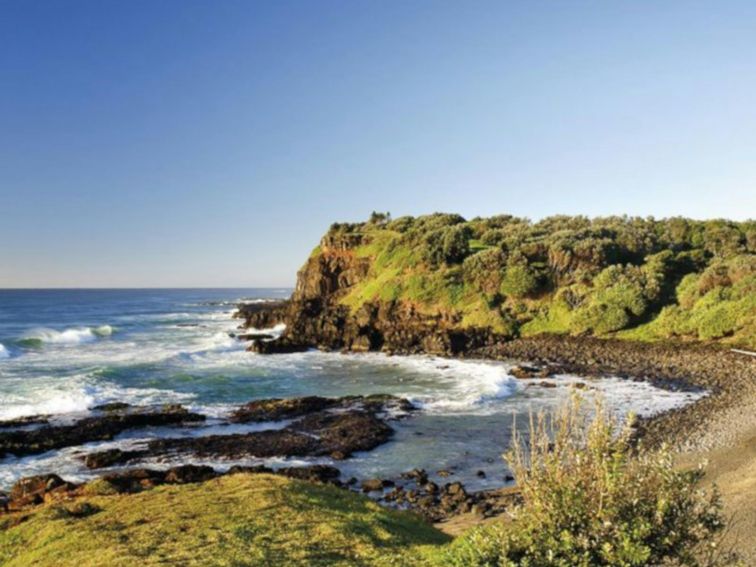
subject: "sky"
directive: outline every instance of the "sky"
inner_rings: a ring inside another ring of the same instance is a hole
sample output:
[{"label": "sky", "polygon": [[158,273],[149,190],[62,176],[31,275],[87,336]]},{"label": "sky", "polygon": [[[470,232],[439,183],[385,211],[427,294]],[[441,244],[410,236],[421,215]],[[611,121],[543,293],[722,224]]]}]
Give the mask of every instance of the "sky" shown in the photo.
[{"label": "sky", "polygon": [[0,0],[0,287],[114,287],[291,286],[302,263],[331,222],[365,220],[373,210],[390,211],[394,217],[444,211],[471,217],[506,213],[537,219],[554,214],[722,217],[742,220],[756,215],[756,2],[540,1],[306,0],[302,2],[205,0]]}]

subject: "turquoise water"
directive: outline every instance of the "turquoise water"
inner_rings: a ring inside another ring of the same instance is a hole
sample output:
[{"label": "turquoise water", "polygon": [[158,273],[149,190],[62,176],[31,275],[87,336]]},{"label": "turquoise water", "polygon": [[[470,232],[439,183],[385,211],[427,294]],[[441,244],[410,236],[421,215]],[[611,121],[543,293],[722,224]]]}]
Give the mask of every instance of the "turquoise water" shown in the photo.
[{"label": "turquoise water", "polygon": [[[338,465],[347,477],[395,476],[414,467],[427,468],[431,475],[444,468],[474,489],[501,486],[507,471],[501,458],[511,434],[513,414],[521,421],[530,410],[553,406],[566,396],[577,377],[558,377],[559,388],[547,389],[508,376],[509,364],[467,361],[453,361],[432,357],[389,357],[377,354],[347,355],[316,352],[269,356],[254,355],[243,350],[246,345],[229,336],[240,323],[231,316],[238,302],[257,302],[289,296],[289,289],[210,289],[198,290],[0,290],[0,419],[39,414],[55,414],[65,421],[88,414],[88,408],[104,402],[123,401],[135,404],[180,403],[214,417],[206,425],[184,430],[157,429],[129,431],[113,442],[95,443],[36,456],[0,460],[0,487],[6,487],[21,476],[51,471],[73,480],[83,480],[91,474],[80,463],[83,452],[114,446],[136,446],[153,436],[198,435],[278,426],[274,424],[231,427],[222,425],[223,416],[234,406],[258,398],[312,395],[337,396],[349,394],[390,393],[409,397],[422,409],[411,417],[391,423],[397,434],[389,444]],[[620,414],[630,410],[647,415],[694,400],[695,394],[660,390],[647,384],[609,378],[591,383],[593,391],[603,391],[608,403]],[[252,459],[244,461],[201,461],[221,469],[236,464],[252,464],[264,461]],[[274,466],[308,462],[281,459],[266,462]],[[174,461],[150,462],[152,466],[170,466]],[[477,476],[478,469],[486,473],[485,479]]]}]

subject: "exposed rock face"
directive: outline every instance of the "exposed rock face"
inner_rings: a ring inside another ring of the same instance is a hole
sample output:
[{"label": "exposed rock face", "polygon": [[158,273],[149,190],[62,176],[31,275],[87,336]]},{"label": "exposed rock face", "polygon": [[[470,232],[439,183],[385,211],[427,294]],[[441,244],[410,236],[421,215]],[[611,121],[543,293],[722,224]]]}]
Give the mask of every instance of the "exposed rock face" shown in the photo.
[{"label": "exposed rock face", "polygon": [[366,304],[355,313],[339,302],[353,286],[365,279],[370,268],[370,260],[356,256],[353,249],[369,237],[363,234],[329,234],[321,241],[319,254],[313,255],[298,273],[295,291],[290,301],[266,304],[240,305],[236,316],[245,320],[244,327],[257,329],[268,328],[280,323],[287,324],[283,336],[273,341],[254,340],[248,350],[263,354],[298,352],[315,347],[327,350],[345,350],[357,352],[378,351],[400,354],[430,353],[448,355],[456,355],[471,349],[494,344],[498,338],[487,329],[459,331],[459,321],[452,316],[443,314],[430,315],[418,312],[413,305],[397,302]]},{"label": "exposed rock face", "polygon": [[71,425],[46,426],[30,430],[17,430],[0,432],[0,458],[10,453],[18,456],[35,454],[94,441],[111,440],[118,434],[128,429],[141,427],[184,424],[203,421],[205,417],[187,410],[179,405],[156,408],[143,408],[111,410],[103,414],[82,419]]}]

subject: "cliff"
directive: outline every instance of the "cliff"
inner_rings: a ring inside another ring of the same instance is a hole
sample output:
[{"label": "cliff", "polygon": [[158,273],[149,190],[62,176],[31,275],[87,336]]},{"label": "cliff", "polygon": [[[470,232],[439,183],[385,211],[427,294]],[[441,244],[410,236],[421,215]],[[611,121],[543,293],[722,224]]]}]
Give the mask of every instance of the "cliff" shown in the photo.
[{"label": "cliff", "polygon": [[313,346],[333,350],[458,354],[514,338],[543,334],[584,335],[650,340],[666,339],[715,341],[755,348],[756,344],[756,223],[675,219],[552,217],[536,223],[507,216],[467,221],[458,215],[438,214],[415,218],[405,217],[392,221],[385,215],[376,215],[367,223],[333,224],[298,273],[296,288],[289,302],[270,306],[242,306],[239,313],[247,327],[266,328],[280,322],[288,326],[282,338],[274,342],[258,341],[253,348],[261,352],[297,350]]}]

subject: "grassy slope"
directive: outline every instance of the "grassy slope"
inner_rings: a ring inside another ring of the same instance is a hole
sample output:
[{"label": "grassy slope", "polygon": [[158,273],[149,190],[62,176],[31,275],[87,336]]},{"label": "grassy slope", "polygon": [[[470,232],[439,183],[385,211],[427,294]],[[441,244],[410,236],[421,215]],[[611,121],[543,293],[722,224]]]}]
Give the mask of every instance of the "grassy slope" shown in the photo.
[{"label": "grassy slope", "polygon": [[[428,261],[426,238],[433,230],[417,229],[401,232],[388,225],[366,223],[349,226],[348,230],[367,235],[366,243],[354,250],[356,256],[372,260],[368,278],[349,290],[340,300],[354,311],[367,302],[398,300],[412,304],[421,312],[431,313],[442,312],[459,315],[460,327],[489,327],[504,335],[529,336],[546,333],[612,336],[636,340],[685,339],[710,340],[756,348],[756,257],[745,249],[721,255],[707,253],[704,242],[698,249],[682,243],[682,252],[670,253],[661,239],[646,257],[631,263],[599,261],[577,273],[562,273],[560,282],[551,280],[554,268],[547,261],[560,252],[552,234],[533,225],[513,243],[486,244],[477,238],[469,238],[464,260],[435,263]],[[462,223],[473,237],[485,228],[486,219]],[[500,245],[503,252],[499,263],[476,264],[476,259],[491,258]],[[696,254],[698,264],[691,267],[689,257]],[[619,232],[614,238],[620,243],[624,237]],[[660,231],[665,220],[653,229]]]},{"label": "grassy slope", "polygon": [[[403,564],[397,555],[414,553],[419,545],[444,543],[448,538],[412,514],[387,510],[363,497],[334,487],[308,484],[275,476],[241,474],[222,477],[206,483],[161,487],[134,495],[88,496],[63,504],[49,504],[33,511],[28,519],[13,527],[4,527],[0,518],[0,564],[7,566],[121,566],[166,564],[187,565],[364,565]],[[88,503],[100,510],[84,517],[72,517],[64,511]]]}]

